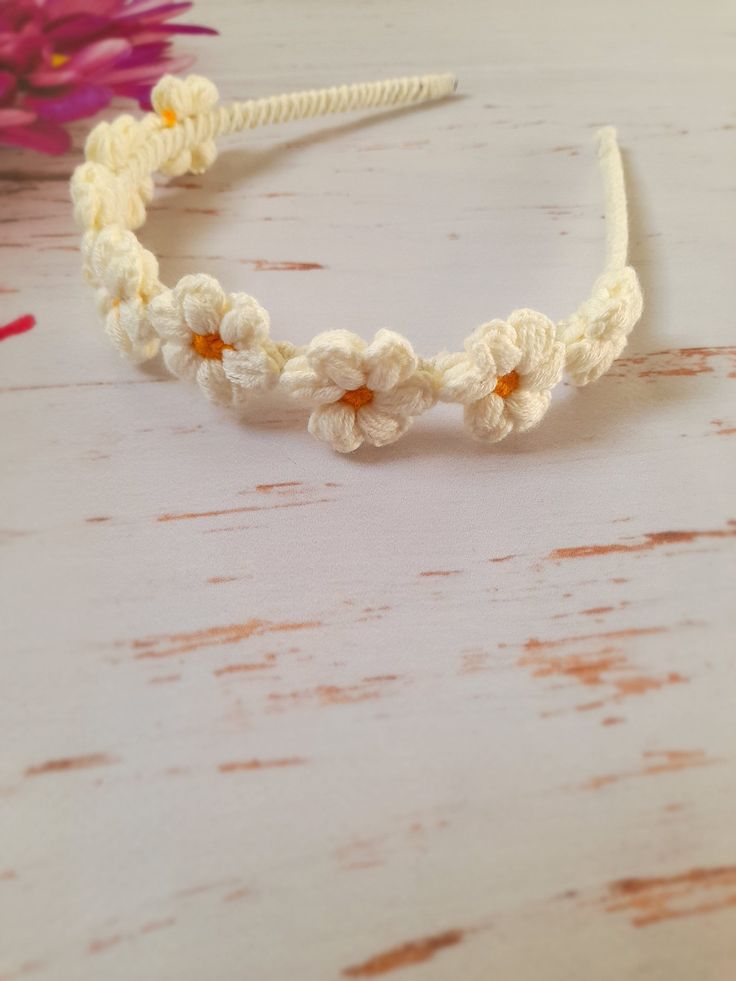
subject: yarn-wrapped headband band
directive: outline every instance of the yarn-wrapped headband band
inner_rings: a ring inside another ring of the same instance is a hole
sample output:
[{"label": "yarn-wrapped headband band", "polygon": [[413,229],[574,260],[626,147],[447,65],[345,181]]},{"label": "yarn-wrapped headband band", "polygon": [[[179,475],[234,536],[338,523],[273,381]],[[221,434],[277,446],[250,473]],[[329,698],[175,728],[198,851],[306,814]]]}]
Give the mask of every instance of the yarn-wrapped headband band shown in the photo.
[{"label": "yarn-wrapped headband band", "polygon": [[250,294],[225,292],[216,280],[207,274],[185,275],[172,289],[160,283],[156,256],[142,247],[132,230],[144,224],[146,204],[153,198],[153,172],[171,176],[203,172],[216,161],[216,137],[261,125],[343,111],[394,106],[441,98],[456,91],[453,75],[429,75],[289,94],[219,106],[217,89],[207,78],[164,76],[151,93],[154,111],[137,120],[127,114],[97,126],[86,139],[86,162],[75,169],[71,184],[76,219],[83,229],[84,277],[95,289],[106,332],[120,352],[135,361],[150,359],[160,350],[171,373],[194,381],[216,403],[235,406],[277,386],[312,409],[308,431],[341,452],[351,452],[365,442],[379,447],[396,441],[415,419],[438,401],[461,403],[467,427],[475,437],[491,443],[540,423],[564,371],[575,386],[599,379],[621,352],[643,308],[636,272],[627,264],[628,224],[624,176],[615,131],[609,127],[596,134],[605,194],[607,263],[589,298],[572,315],[556,324],[537,311],[523,308],[479,326],[466,340],[462,351],[421,358],[402,335],[382,328],[369,343],[347,330],[327,330],[302,347],[270,338],[268,313]]}]

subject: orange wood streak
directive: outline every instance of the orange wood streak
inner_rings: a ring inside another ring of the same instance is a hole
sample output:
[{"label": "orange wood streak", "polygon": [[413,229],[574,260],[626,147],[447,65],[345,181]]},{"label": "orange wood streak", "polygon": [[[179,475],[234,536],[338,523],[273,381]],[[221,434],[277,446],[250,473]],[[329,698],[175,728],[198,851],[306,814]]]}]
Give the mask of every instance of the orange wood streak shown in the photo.
[{"label": "orange wood streak", "polygon": [[[669,628],[661,626],[659,627],[627,628],[617,630],[584,634],[559,638],[543,641],[536,638],[530,638],[522,647],[527,651],[549,649],[569,645],[574,643],[600,639],[602,640],[645,636],[659,634],[667,632]],[[499,643],[500,647],[507,646]]]},{"label": "orange wood streak", "polygon": [[285,481],[287,482],[273,483],[262,483],[256,485],[256,492],[263,494],[268,494],[275,490],[281,490],[287,488],[299,487],[303,484],[298,481]]},{"label": "orange wood streak", "polygon": [[303,765],[309,761],[304,757],[293,757],[272,759],[253,759],[245,761],[233,761],[221,764],[217,767],[220,773],[247,772],[271,768],[280,768]]},{"label": "orange wood streak", "polygon": [[277,659],[275,654],[270,653],[265,655],[263,661],[231,664],[214,670],[212,674],[218,677],[231,674],[240,673],[247,673],[270,669],[276,664]]},{"label": "orange wood streak", "polygon": [[418,574],[422,577],[444,577],[462,574],[462,570],[431,570],[429,571],[423,571]]},{"label": "orange wood streak", "polygon": [[91,954],[98,954],[115,945],[119,944],[123,938],[119,935],[113,935],[113,936],[102,938],[92,940],[89,944],[88,951]]},{"label": "orange wood streak", "polygon": [[631,916],[631,923],[638,927],[645,927],[668,920],[703,914],[736,907],[736,865],[723,867],[695,868],[675,875],[649,878],[626,878],[610,883],[604,907],[607,912],[628,912]]},{"label": "orange wood streak", "polygon": [[301,690],[284,693],[270,693],[269,700],[275,706],[298,705],[312,702],[322,706],[343,705],[378,699],[382,697],[386,685],[400,680],[400,676],[386,675],[367,678],[360,682],[350,685],[343,686],[333,685],[319,685],[311,689]]},{"label": "orange wood streak", "polygon": [[673,772],[700,766],[710,765],[722,761],[710,758],[701,750],[688,751],[676,750],[664,751],[650,751],[642,753],[646,764],[639,769],[628,771],[617,774],[607,774],[595,777],[581,784],[581,789],[590,790],[597,790],[623,780]]},{"label": "orange wood streak", "polygon": [[201,649],[206,647],[235,644],[255,636],[262,636],[272,633],[289,632],[306,629],[313,629],[323,625],[320,621],[274,623],[253,618],[245,623],[213,627],[191,632],[170,634],[133,641],[130,646],[139,652],[134,655],[136,660],[165,658]]},{"label": "orange wood streak", "polygon": [[411,941],[374,956],[359,964],[346,968],[342,972],[344,977],[354,978],[375,977],[402,968],[422,963],[432,958],[441,950],[459,944],[464,936],[464,930],[452,929],[439,934]]},{"label": "orange wood streak", "polygon": [[[665,632],[667,628],[648,628],[634,628],[542,641],[532,638],[523,645],[523,653],[518,662],[522,667],[531,668],[533,677],[544,678],[561,678],[586,687],[607,687],[609,691],[606,697],[576,706],[577,710],[582,711],[597,709],[609,702],[618,702],[627,696],[640,695],[671,685],[685,683],[690,679],[674,670],[658,676],[642,675],[630,661],[622,647],[606,646],[587,651],[557,652],[557,648],[571,646],[593,639],[612,639],[659,634]],[[553,715],[559,713],[553,712],[544,715]]]},{"label": "orange wood streak", "polygon": [[326,268],[323,264],[316,262],[276,261],[261,259],[241,259],[237,260],[242,264],[250,265],[256,271],[305,271],[322,270]]},{"label": "orange wood streak", "polygon": [[233,891],[223,896],[223,902],[234,902],[247,897],[251,895],[251,891],[246,888],[242,888]]},{"label": "orange wood streak", "polygon": [[258,506],[254,505],[200,512],[174,513],[165,513],[156,518],[156,522],[166,522],[215,517],[240,513],[247,513],[271,510],[286,509],[298,507],[303,507],[318,503],[333,503],[331,498],[318,498],[313,500],[285,502]]},{"label": "orange wood streak", "polygon": [[176,925],[176,919],[172,917],[170,917],[160,920],[152,921],[143,925],[140,929],[140,934],[146,934],[170,927]]},{"label": "orange wood streak", "polygon": [[736,346],[713,346],[666,349],[645,354],[621,358],[615,361],[609,373],[613,377],[634,373],[640,377],[649,379],[657,377],[685,377],[715,372],[711,362],[722,360],[726,367],[736,367]]},{"label": "orange wood streak", "polygon": [[46,762],[28,767],[25,772],[25,776],[36,776],[44,774],[65,772],[113,764],[119,762],[118,758],[102,753],[95,753],[76,757],[54,759]]},{"label": "orange wood streak", "polygon": [[549,553],[548,558],[554,560],[594,557],[617,553],[624,553],[645,552],[664,545],[688,543],[701,539],[722,539],[736,537],[736,522],[728,521],[729,528],[709,530],[668,531],[645,534],[643,541],[629,543],[625,542],[618,543],[583,546],[556,549]]},{"label": "orange wood streak", "polygon": [[149,679],[149,684],[159,684],[175,682],[181,680],[181,674],[178,673],[174,674],[158,676]]}]

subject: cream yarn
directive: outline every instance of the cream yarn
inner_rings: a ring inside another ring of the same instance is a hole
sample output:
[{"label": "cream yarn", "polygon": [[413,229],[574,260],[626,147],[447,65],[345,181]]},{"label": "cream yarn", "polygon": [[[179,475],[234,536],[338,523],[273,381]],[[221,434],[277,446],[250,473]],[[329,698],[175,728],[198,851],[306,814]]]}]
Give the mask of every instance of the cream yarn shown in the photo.
[{"label": "cream yarn", "polygon": [[199,274],[182,277],[173,290],[166,290],[153,299],[149,308],[151,326],[162,342],[162,354],[167,367],[175,375],[196,382],[208,398],[221,405],[237,405],[244,402],[250,392],[271,388],[277,383],[284,359],[278,349],[268,340],[269,316],[254,298],[244,293],[225,294],[218,282],[209,275]]},{"label": "cream yarn", "polygon": [[436,401],[439,376],[432,366],[419,360],[407,339],[392,331],[382,328],[369,345],[353,333],[343,330],[325,332],[314,338],[303,353],[287,361],[281,375],[281,387],[295,398],[314,407],[307,426],[311,434],[341,452],[352,452],[365,442],[375,446],[382,446],[396,441],[409,427],[414,418],[429,409]]},{"label": "cream yarn", "polygon": [[226,293],[215,279],[205,274],[186,275],[171,289],[159,283],[157,258],[140,244],[132,230],[142,225],[153,191],[152,174],[201,173],[215,162],[217,136],[261,125],[341,111],[396,105],[446,97],[457,88],[452,75],[431,75],[287,94],[220,107],[214,83],[199,76],[162,78],[152,92],[153,112],[138,120],[128,114],[98,125],[86,139],[86,162],[77,168],[70,183],[76,220],[83,229],[83,276],[94,289],[106,332],[120,353],[137,362],[152,358],[160,350],[171,373],[195,382],[209,399],[221,405],[237,406],[256,394],[277,387],[311,409],[308,431],[340,452],[352,452],[365,442],[380,447],[401,438],[415,418],[440,401],[462,404],[467,428],[478,439],[492,443],[538,425],[550,405],[551,393],[566,371],[571,384],[584,385],[599,378],[619,355],[642,311],[641,293],[635,271],[627,265],[628,225],[623,169],[614,129],[606,127],[597,135],[606,202],[607,263],[590,296],[573,315],[555,325],[542,314],[525,308],[479,326],[467,339],[462,352],[444,352],[427,361],[417,356],[408,340],[391,330],[379,329],[370,344],[348,330],[326,330],[302,348],[269,338],[269,314],[248,293]]},{"label": "cream yarn", "polygon": [[477,328],[466,341],[464,353],[441,356],[435,361],[441,376],[440,398],[444,401],[463,403],[466,424],[475,437],[488,442],[497,442],[513,432],[524,432],[539,423],[549,407],[552,389],[561,380],[565,357],[565,346],[557,338],[554,324],[542,314],[525,309],[513,312],[506,321],[494,320]]}]

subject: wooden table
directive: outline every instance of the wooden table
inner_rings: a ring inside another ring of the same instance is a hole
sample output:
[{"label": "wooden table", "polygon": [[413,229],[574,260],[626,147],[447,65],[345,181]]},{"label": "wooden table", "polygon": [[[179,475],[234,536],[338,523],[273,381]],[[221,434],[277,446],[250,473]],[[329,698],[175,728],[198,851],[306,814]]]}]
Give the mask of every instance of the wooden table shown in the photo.
[{"label": "wooden table", "polygon": [[50,161],[2,148],[1,322],[33,312],[38,327],[0,345],[3,468],[0,843],[0,977],[92,981],[316,981],[387,976],[425,981],[729,981],[736,976],[736,769],[734,598],[736,391],[734,4],[418,2],[211,2],[194,12],[223,35],[197,42],[198,64],[228,99],[413,72],[457,70],[461,95],[439,105],[261,130],[227,144],[208,176],[175,180],[159,194],[142,239],[160,255],[165,281],[199,270],[257,296],[270,311],[275,335],[303,342],[322,329],[345,326],[367,336],[382,325],[404,331],[425,355],[459,343],[477,324],[525,305],[561,318],[585,296],[604,259],[601,195],[590,135],[603,122],[618,125],[631,185],[634,262],[646,293],[646,312],[624,356],[601,382],[581,391],[564,386],[540,429],[488,449],[469,440],[456,407],[435,408],[396,446],[340,457],[306,434],[304,413],[270,403],[244,423],[153,368],[122,363],[104,338],[79,273],[78,236],[71,219],[66,180],[80,154]]}]

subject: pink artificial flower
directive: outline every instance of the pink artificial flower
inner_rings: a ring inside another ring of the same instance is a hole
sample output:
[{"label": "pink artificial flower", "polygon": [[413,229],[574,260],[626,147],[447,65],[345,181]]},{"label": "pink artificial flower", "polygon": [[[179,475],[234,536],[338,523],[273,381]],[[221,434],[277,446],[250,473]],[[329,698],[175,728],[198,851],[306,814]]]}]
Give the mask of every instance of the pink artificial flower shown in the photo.
[{"label": "pink artificial flower", "polygon": [[194,25],[169,23],[170,19],[191,9],[192,2],[162,2],[158,0],[0,0],[0,142],[54,154],[64,153],[71,142],[63,124],[98,112],[116,95],[136,99],[143,109],[148,109],[151,86],[165,73],[177,73],[189,67],[193,57],[173,54],[170,49],[174,34],[217,34],[214,29]]}]

